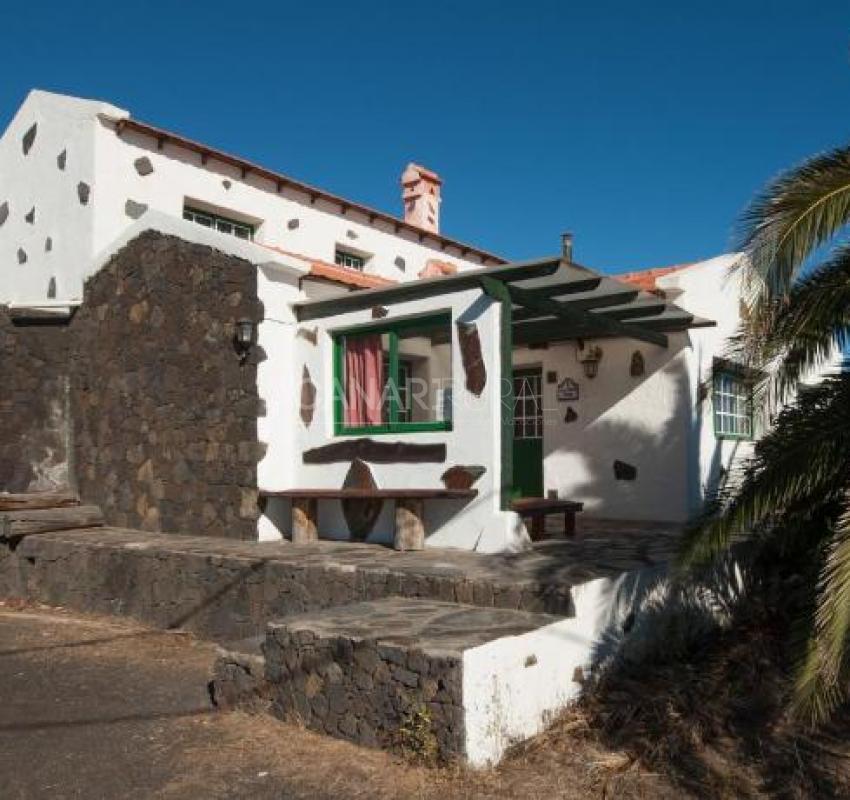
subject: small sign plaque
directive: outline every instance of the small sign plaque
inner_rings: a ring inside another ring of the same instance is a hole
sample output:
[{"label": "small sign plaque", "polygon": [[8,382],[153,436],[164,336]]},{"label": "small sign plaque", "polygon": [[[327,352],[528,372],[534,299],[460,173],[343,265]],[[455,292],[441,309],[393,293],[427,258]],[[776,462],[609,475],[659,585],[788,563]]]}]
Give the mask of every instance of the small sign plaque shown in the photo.
[{"label": "small sign plaque", "polygon": [[557,400],[563,402],[578,401],[580,394],[580,388],[577,382],[568,377],[558,383],[557,390]]}]

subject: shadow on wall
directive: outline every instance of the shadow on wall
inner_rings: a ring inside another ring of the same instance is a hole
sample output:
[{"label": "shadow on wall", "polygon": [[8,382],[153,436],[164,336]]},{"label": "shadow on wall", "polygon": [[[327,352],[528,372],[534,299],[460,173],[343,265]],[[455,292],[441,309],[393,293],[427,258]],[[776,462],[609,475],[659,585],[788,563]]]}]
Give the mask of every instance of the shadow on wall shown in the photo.
[{"label": "shadow on wall", "polygon": [[700,481],[702,458],[712,460],[711,472],[719,471],[721,453],[715,441],[711,455],[703,452],[701,440],[704,408],[694,407],[694,390],[687,371],[687,360],[676,353],[651,376],[655,379],[651,385],[647,383],[648,375],[638,384],[626,378],[622,387],[605,407],[585,418],[580,408],[577,420],[570,423],[559,421],[546,426],[545,481],[547,487],[556,487],[561,497],[585,502],[585,515],[625,519],[683,522],[692,517],[702,496]]}]

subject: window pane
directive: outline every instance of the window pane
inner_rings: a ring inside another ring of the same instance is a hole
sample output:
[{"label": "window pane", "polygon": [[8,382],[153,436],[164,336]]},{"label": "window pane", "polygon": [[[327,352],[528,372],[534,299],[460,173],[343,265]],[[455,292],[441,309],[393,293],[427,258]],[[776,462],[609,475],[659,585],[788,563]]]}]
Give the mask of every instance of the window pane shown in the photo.
[{"label": "window pane", "polygon": [[348,336],[343,339],[342,366],[343,378],[344,422],[347,426],[364,427],[383,425],[389,421],[386,397],[388,375],[387,368],[389,361],[389,334],[374,334]]},{"label": "window pane", "polygon": [[421,326],[406,328],[398,333],[398,353],[400,363],[404,363],[407,373],[407,385],[408,421],[413,423],[422,422],[447,422],[451,420],[451,329],[449,323],[423,322]]}]

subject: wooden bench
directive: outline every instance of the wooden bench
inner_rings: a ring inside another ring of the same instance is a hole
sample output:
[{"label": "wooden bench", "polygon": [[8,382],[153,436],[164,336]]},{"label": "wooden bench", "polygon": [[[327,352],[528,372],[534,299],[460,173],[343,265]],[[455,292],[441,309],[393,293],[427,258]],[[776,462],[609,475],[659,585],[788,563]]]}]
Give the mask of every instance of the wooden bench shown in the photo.
[{"label": "wooden bench", "polygon": [[564,536],[571,536],[575,534],[575,514],[583,510],[583,503],[574,501],[532,497],[517,499],[512,502],[512,509],[525,519],[530,518],[531,522],[530,534],[532,541],[537,541],[545,537],[545,518],[551,514],[564,513]]},{"label": "wooden bench", "polygon": [[425,537],[424,518],[424,501],[434,499],[467,500],[477,496],[477,489],[370,489],[345,488],[341,489],[296,489],[262,492],[263,497],[289,498],[292,502],[292,543],[309,543],[318,541],[318,500],[395,500],[395,521],[394,546],[396,550],[420,550],[424,548]]}]

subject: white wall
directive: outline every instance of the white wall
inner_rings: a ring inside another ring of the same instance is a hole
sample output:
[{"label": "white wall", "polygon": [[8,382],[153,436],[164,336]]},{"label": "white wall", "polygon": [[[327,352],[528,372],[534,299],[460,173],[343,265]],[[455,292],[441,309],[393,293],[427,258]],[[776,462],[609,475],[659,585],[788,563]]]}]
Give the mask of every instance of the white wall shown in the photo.
[{"label": "white wall", "polygon": [[[336,245],[373,255],[364,271],[400,281],[415,279],[430,258],[455,263],[459,269],[481,266],[480,258],[471,252],[461,259],[459,248],[449,247],[443,253],[432,239],[420,244],[416,233],[402,230],[395,234],[391,222],[370,221],[367,214],[351,208],[343,217],[337,206],[319,198],[313,206],[308,195],[286,188],[278,195],[275,183],[249,173],[244,179],[240,170],[211,159],[202,165],[200,154],[168,143],[159,151],[156,139],[130,131],[116,135],[114,121],[128,116],[127,112],[110,105],[35,90],[30,94],[0,141],[0,202],[9,201],[11,214],[0,230],[0,300],[45,300],[49,277],[57,277],[57,296],[70,299],[81,297],[83,280],[91,273],[91,259],[134,222],[126,213],[127,200],[181,218],[185,200],[258,225],[255,241],[333,264]],[[39,131],[29,156],[22,155],[21,137],[35,121]],[[89,204],[82,206],[77,198],[77,184],[82,180],[92,188]],[[154,168],[149,175],[140,176],[133,162],[147,156]],[[23,217],[34,204],[37,210],[36,223],[31,227]],[[66,171],[57,169],[56,155],[67,149]],[[27,250],[28,262],[21,267],[16,259],[19,246]],[[53,252],[44,253],[44,237],[53,237]],[[372,180],[396,181],[396,176],[371,176]],[[402,258],[403,269],[395,263]]]},{"label": "white wall", "polygon": [[[372,435],[375,440],[423,444],[446,442],[447,456],[445,463],[369,464],[379,488],[443,488],[440,475],[452,465],[485,465],[486,474],[475,484],[479,496],[470,501],[430,501],[426,503],[426,544],[491,552],[520,547],[527,542],[525,530],[516,515],[499,510],[500,451],[499,306],[476,289],[438,297],[390,304],[387,321],[448,310],[452,317],[452,344],[453,426],[451,431]],[[373,322],[370,308],[303,323],[295,327],[317,335],[315,346],[302,336],[294,336],[294,359],[287,367],[280,390],[290,397],[273,401],[288,410],[280,415],[267,458],[278,464],[288,460],[292,468],[263,472],[261,489],[312,488],[341,488],[350,465],[348,461],[319,465],[303,465],[302,454],[305,450],[356,437],[335,436],[333,429],[333,403],[332,332]],[[457,320],[477,323],[488,379],[480,398],[466,391],[456,327]],[[347,539],[349,535],[338,500],[319,503],[319,526],[323,537]],[[298,413],[302,372],[305,364],[318,391],[316,413],[308,427]],[[288,533],[287,509],[274,502],[262,529],[264,539]],[[392,542],[393,529],[393,503],[387,501],[369,541]],[[286,429],[295,430],[295,447],[290,452]]]},{"label": "white wall", "polygon": [[560,710],[579,695],[583,684],[576,681],[576,669],[586,670],[591,667],[600,635],[611,619],[618,595],[618,583],[608,578],[600,578],[571,588],[575,609],[574,616],[517,636],[503,637],[464,652],[462,685],[466,756],[473,766],[496,764],[511,745],[540,733]]},{"label": "white wall", "polygon": [[[78,184],[82,182],[95,187],[95,137],[98,113],[108,113],[118,117],[123,111],[107,104],[33,91],[28,96],[0,140],[0,205],[8,202],[9,216],[0,227],[0,302],[24,302],[47,299],[50,278],[56,278],[56,299],[79,299],[82,295],[82,281],[90,272],[95,249],[93,220],[98,197],[94,188],[86,206],[78,198]],[[35,123],[37,127],[35,139],[27,155],[23,153],[22,138]],[[27,222],[25,218],[32,208],[36,210],[34,223]],[[56,159],[65,152],[65,169],[60,169]],[[19,263],[18,248],[26,252],[26,263]]]},{"label": "white wall", "polygon": [[[668,349],[627,339],[587,340],[586,346],[598,345],[604,350],[596,379],[585,378],[574,342],[561,343],[542,350],[516,349],[514,366],[541,366],[544,379],[544,493],[554,489],[560,497],[585,502],[584,517],[684,522],[699,509],[707,488],[715,485],[722,467],[727,469],[732,458],[750,452],[750,444],[715,438],[710,401],[698,403],[698,385],[709,376],[713,357],[722,355],[727,340],[739,322],[739,293],[736,279],[727,279],[728,269],[738,256],[730,255],[697,264],[659,279],[659,286],[670,290],[670,300],[689,312],[716,321],[718,326],[670,334]],[[569,376],[580,384],[580,400],[567,403],[556,401],[556,384],[546,384],[546,371],[556,371],[558,382]],[[637,467],[636,481],[615,480],[613,468],[614,459]],[[636,350],[643,354],[646,370],[642,377],[630,376],[631,356]],[[575,421],[566,424],[564,417],[568,405],[579,415]]]}]

